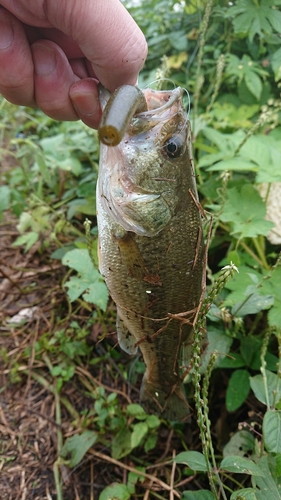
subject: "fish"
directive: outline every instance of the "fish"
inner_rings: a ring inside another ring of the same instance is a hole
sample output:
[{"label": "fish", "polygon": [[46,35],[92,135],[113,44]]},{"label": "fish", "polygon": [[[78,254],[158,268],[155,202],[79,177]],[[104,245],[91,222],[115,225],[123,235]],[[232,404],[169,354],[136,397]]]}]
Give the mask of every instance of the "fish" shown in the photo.
[{"label": "fish", "polygon": [[[203,287],[205,244],[192,155],[190,123],[183,102],[184,91],[180,86],[172,90],[155,91],[149,88],[142,91],[145,97],[147,110],[135,114],[129,122],[120,143],[114,147],[101,144],[99,169],[97,188],[97,214],[99,241],[99,267],[117,309],[116,328],[120,347],[130,355],[135,355],[140,349],[146,367],[140,390],[140,403],[147,413],[152,413],[173,421],[184,421],[189,418],[190,410],[181,376],[180,353],[184,346],[191,352],[194,339],[193,322],[199,305]],[[107,98],[101,97],[101,102],[104,107]]]}]

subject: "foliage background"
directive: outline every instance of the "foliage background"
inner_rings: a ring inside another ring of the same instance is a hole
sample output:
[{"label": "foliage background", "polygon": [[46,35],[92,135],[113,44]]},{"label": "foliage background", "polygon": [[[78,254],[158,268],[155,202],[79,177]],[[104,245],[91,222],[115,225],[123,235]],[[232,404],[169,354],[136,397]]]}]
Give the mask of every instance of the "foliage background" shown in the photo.
[{"label": "foliage background", "polygon": [[[2,158],[12,157],[18,162],[9,169],[2,160],[0,195],[1,224],[3,229],[11,217],[19,234],[13,238],[12,248],[19,248],[23,255],[41,255],[40,259],[64,264],[59,284],[68,303],[56,309],[53,325],[30,346],[19,350],[15,361],[4,341],[1,351],[7,375],[3,391],[31,377],[53,393],[56,404],[55,419],[60,426],[60,404],[67,408],[71,431],[58,433],[54,468],[55,499],[62,500],[66,486],[62,478],[62,467],[79,468],[94,446],[97,453],[90,458],[117,461],[117,467],[132,464],[134,469],[121,479],[117,474],[111,486],[106,480],[96,495],[99,499],[160,498],[210,499],[221,498],[253,500],[281,498],[280,381],[281,310],[280,267],[281,232],[281,52],[280,43],[281,23],[280,0],[192,1],[150,0],[143,2],[124,2],[146,35],[150,54],[138,81],[141,88],[160,78],[166,78],[188,90],[198,188],[202,206],[213,214],[213,228],[209,250],[208,289],[222,279],[219,270],[233,262],[240,271],[213,295],[207,319],[209,350],[205,369],[212,352],[218,352],[201,383],[204,414],[198,415],[200,436],[194,416],[191,440],[187,427],[146,415],[138,405],[136,396],[129,403],[121,399],[118,378],[138,386],[143,370],[142,361],[129,359],[108,341],[104,341],[102,351],[89,341],[89,335],[96,327],[99,340],[114,330],[115,312],[97,268],[97,232],[95,217],[95,186],[97,177],[99,147],[96,132],[79,123],[56,123],[38,111],[15,107],[1,100],[1,124]],[[167,450],[168,466],[158,469],[158,491],[147,471],[161,457],[163,428],[176,436],[174,447]],[[68,384],[79,385],[91,400],[91,409],[76,409],[68,395]],[[28,334],[32,326],[25,318],[19,328],[5,313],[1,318],[5,335],[15,336],[24,323]],[[113,361],[110,382],[113,392],[91,380],[97,370],[107,380],[102,366]],[[4,469],[10,470],[4,444],[2,448]],[[86,234],[82,224],[88,217],[93,227]],[[189,383],[186,389],[193,407],[193,386]],[[27,366],[27,371],[19,372],[19,366]],[[81,379],[81,369],[89,375]],[[160,479],[168,488],[161,490]],[[207,418],[210,406],[211,427]],[[29,364],[31,350],[34,366]]]}]

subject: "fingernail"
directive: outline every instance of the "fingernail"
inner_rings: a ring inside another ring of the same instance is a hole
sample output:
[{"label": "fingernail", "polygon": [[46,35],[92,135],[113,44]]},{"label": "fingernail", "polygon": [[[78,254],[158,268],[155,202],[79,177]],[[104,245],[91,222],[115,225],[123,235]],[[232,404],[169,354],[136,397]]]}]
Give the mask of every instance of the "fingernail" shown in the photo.
[{"label": "fingernail", "polygon": [[38,76],[47,76],[53,73],[56,67],[56,56],[54,50],[51,48],[39,43],[32,44],[32,50],[35,72]]},{"label": "fingernail", "polygon": [[84,93],[78,94],[72,93],[71,98],[73,104],[77,111],[84,115],[90,116],[96,114],[99,109],[99,103],[95,96],[94,97],[92,93]]},{"label": "fingernail", "polygon": [[1,17],[0,20],[0,49],[4,50],[5,49],[7,48],[12,44],[14,36],[13,28],[12,24],[10,20],[6,15],[4,9],[1,9],[0,12]]}]

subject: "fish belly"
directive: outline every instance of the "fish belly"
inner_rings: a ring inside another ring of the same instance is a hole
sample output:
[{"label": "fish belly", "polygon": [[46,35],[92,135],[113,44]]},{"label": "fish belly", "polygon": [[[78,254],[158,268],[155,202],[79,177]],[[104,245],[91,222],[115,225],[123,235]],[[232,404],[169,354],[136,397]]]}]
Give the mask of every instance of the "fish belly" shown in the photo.
[{"label": "fish belly", "polygon": [[141,403],[147,412],[155,413],[172,420],[183,421],[188,417],[189,409],[180,375],[179,357],[182,344],[193,344],[193,329],[192,324],[201,295],[202,285],[202,272],[204,247],[201,234],[201,220],[197,207],[191,202],[188,210],[175,216],[163,231],[153,237],[139,236],[134,233],[126,231],[112,220],[102,206],[97,198],[99,232],[100,270],[104,277],[112,297],[117,306],[117,329],[120,346],[130,354],[135,354],[139,346],[142,353],[146,367],[141,389]]}]

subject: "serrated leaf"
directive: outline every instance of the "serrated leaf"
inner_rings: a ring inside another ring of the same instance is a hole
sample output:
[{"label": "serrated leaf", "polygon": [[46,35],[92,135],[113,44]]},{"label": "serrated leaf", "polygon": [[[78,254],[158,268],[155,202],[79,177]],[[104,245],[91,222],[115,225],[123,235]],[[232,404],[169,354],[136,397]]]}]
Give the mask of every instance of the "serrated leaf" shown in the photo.
[{"label": "serrated leaf", "polygon": [[249,374],[247,370],[235,370],[230,377],[226,393],[226,406],[227,410],[231,412],[236,410],[243,404],[247,397],[249,393],[250,387],[249,378]]},{"label": "serrated leaf", "polygon": [[257,7],[256,3],[251,0],[241,0],[238,4],[230,8],[227,13],[227,17],[234,17],[233,24],[234,32],[238,34],[248,35],[250,42],[252,42],[255,35],[257,34],[261,37],[265,34],[271,34],[273,27],[277,32],[281,32],[281,13],[276,10],[272,10],[272,6],[275,4],[269,0],[259,0],[259,6]]},{"label": "serrated leaf", "polygon": [[258,476],[264,476],[263,471],[251,460],[243,457],[237,456],[226,456],[222,461],[220,465],[220,469],[230,472],[242,474],[246,474]]},{"label": "serrated leaf", "polygon": [[99,500],[128,500],[131,498],[131,494],[127,486],[123,484],[120,484],[115,482],[105,488],[102,492],[99,497]]},{"label": "serrated leaf", "polygon": [[68,288],[68,296],[72,302],[82,295],[83,299],[98,306],[105,311],[108,299],[108,291],[102,277],[99,272],[94,266],[92,261],[86,249],[74,249],[65,254],[62,259],[62,263],[77,271],[81,276],[72,276],[65,284]]},{"label": "serrated leaf", "polygon": [[71,454],[71,458],[68,465],[72,468],[76,466],[80,463],[87,451],[91,448],[98,438],[98,434],[93,431],[87,430],[79,435],[77,434],[67,439],[63,446],[61,453],[62,457],[66,458],[68,454]]},{"label": "serrated leaf", "polygon": [[270,410],[265,413],[263,421],[263,433],[265,446],[268,452],[272,453],[276,453],[281,454],[281,411]]},{"label": "serrated leaf", "polygon": [[250,432],[245,430],[242,430],[237,432],[231,437],[229,441],[223,449],[223,457],[230,456],[240,456],[244,457],[250,454],[254,451],[255,443],[255,438]]},{"label": "serrated leaf", "polygon": [[245,184],[239,192],[237,187],[227,190],[227,199],[221,215],[220,217],[223,222],[230,222],[233,228],[231,234],[236,234],[239,238],[246,237],[255,237],[259,235],[267,235],[273,224],[265,219],[266,213],[266,206],[257,190],[251,184]]},{"label": "serrated leaf", "polygon": [[27,233],[18,237],[12,244],[11,246],[13,247],[20,246],[25,246],[25,250],[24,248],[25,253],[37,242],[39,238],[39,234],[36,232],[31,231]]},{"label": "serrated leaf", "polygon": [[[207,472],[208,468],[207,467],[206,460],[203,454],[199,452],[195,451],[185,451],[187,452],[182,452],[177,455],[174,459],[175,463],[186,464],[190,468],[193,470]],[[211,468],[211,466],[209,463],[209,467]]]}]

